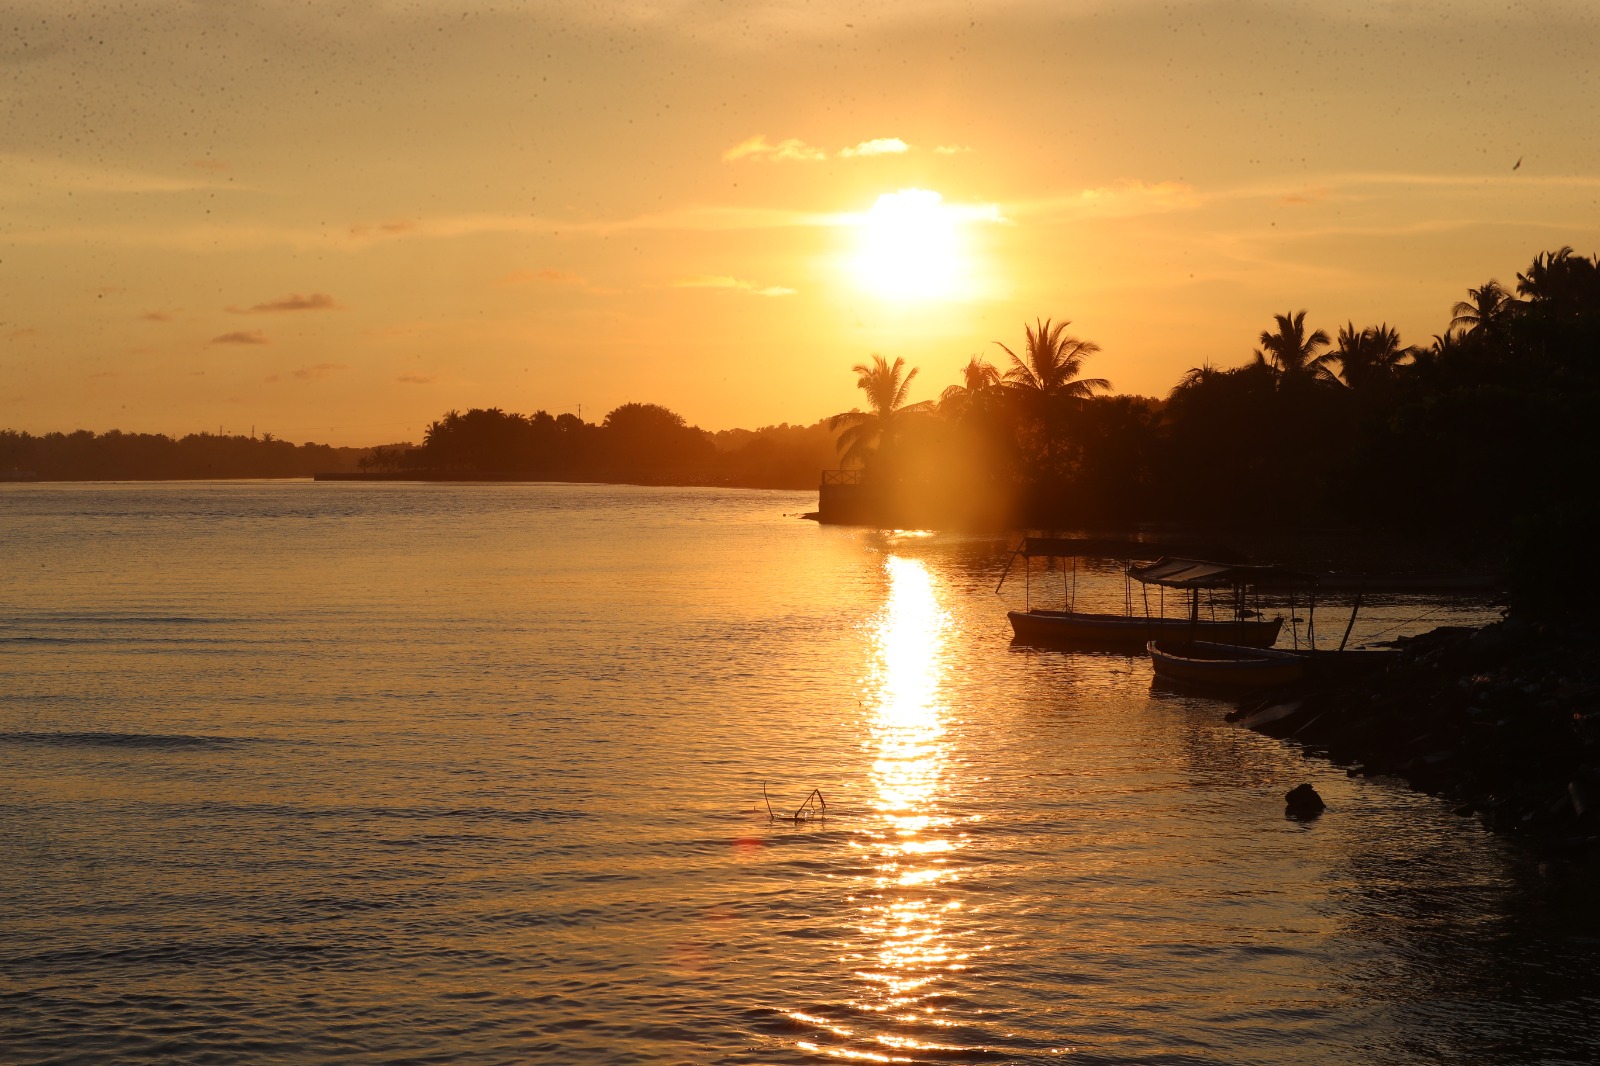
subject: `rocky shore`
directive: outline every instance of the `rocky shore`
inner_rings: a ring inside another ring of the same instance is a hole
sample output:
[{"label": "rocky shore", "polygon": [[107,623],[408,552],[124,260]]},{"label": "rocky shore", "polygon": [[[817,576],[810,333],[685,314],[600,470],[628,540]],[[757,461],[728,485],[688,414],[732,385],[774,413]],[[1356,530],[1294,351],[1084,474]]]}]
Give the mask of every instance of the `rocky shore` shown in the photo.
[{"label": "rocky shore", "polygon": [[1381,671],[1252,696],[1227,717],[1241,725],[1293,741],[1358,775],[1392,775],[1454,804],[1457,814],[1478,817],[1486,827],[1519,841],[1540,855],[1600,858],[1600,633],[1592,626],[1529,623],[1512,618],[1477,630],[1449,626],[1398,643],[1401,653]]}]

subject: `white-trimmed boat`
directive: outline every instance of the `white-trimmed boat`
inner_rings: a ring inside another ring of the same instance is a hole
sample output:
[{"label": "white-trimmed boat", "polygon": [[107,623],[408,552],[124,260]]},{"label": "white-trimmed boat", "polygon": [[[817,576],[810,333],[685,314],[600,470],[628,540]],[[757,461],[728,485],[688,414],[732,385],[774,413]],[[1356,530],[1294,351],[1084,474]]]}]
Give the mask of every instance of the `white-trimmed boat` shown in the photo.
[{"label": "white-trimmed boat", "polygon": [[[1151,563],[1128,565],[1124,572],[1130,583],[1125,614],[1076,611],[1071,592],[1062,609],[1036,608],[1031,603],[1031,561],[1036,558],[1074,560],[1085,557],[1125,557],[1149,545],[1092,539],[1028,537],[1015,552],[1000,582],[1002,586],[1017,558],[1025,560],[1026,608],[1007,612],[1017,641],[1141,653],[1154,640],[1269,647],[1275,643],[1284,621],[1281,616],[1267,618],[1251,606],[1253,593],[1262,586],[1281,589],[1312,585],[1313,577],[1277,567],[1250,566],[1165,556]],[[1134,610],[1131,582],[1188,593],[1183,615]]]}]

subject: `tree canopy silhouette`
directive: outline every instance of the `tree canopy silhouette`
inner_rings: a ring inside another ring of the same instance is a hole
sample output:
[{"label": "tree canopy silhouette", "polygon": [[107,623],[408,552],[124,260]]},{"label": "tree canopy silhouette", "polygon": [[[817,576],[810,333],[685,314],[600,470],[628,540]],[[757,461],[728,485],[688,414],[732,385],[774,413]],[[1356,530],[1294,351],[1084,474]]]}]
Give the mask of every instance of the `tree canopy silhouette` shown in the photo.
[{"label": "tree canopy silhouette", "polygon": [[1260,348],[1254,352],[1256,360],[1271,367],[1281,388],[1293,388],[1305,383],[1334,381],[1334,376],[1328,366],[1329,354],[1316,354],[1330,343],[1328,335],[1320,328],[1307,335],[1304,324],[1307,312],[1302,310],[1294,313],[1274,315],[1277,329],[1262,331],[1259,337]]},{"label": "tree canopy silhouette", "polygon": [[1020,355],[999,341],[994,342],[1011,358],[1012,366],[1003,374],[1006,385],[1030,400],[1085,399],[1097,392],[1110,390],[1110,383],[1102,378],[1083,379],[1079,377],[1086,359],[1101,350],[1099,345],[1066,334],[1067,320],[1055,323],[1047,318],[1030,327],[1024,324],[1025,342]]},{"label": "tree canopy silhouette", "polygon": [[858,375],[857,386],[867,395],[868,409],[840,413],[829,419],[829,428],[839,430],[838,445],[842,464],[871,467],[873,459],[881,453],[892,451],[905,418],[931,411],[932,405],[926,401],[907,404],[910,387],[918,372],[916,367],[906,371],[904,360],[897,357],[891,365],[882,355],[873,354],[871,364],[858,364],[851,368]]}]

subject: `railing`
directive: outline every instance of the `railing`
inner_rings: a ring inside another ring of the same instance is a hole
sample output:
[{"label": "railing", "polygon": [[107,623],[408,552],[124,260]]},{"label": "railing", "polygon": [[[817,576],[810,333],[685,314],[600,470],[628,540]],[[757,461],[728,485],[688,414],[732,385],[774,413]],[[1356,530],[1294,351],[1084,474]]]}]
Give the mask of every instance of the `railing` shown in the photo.
[{"label": "railing", "polygon": [[839,469],[837,470],[822,470],[821,475],[821,485],[857,485],[862,484],[864,471],[860,469]]}]

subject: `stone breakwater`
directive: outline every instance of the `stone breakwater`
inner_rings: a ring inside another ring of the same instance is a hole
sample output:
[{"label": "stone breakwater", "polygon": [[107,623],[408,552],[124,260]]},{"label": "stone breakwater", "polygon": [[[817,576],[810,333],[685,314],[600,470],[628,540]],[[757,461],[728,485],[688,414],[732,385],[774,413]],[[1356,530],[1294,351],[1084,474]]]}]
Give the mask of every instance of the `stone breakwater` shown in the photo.
[{"label": "stone breakwater", "polygon": [[1380,673],[1252,696],[1227,717],[1243,726],[1299,743],[1309,755],[1323,755],[1355,775],[1393,775],[1453,803],[1457,814],[1477,817],[1488,827],[1545,854],[1600,857],[1600,633],[1591,626],[1536,624],[1510,619],[1479,629],[1445,627],[1399,643],[1401,654]]}]

